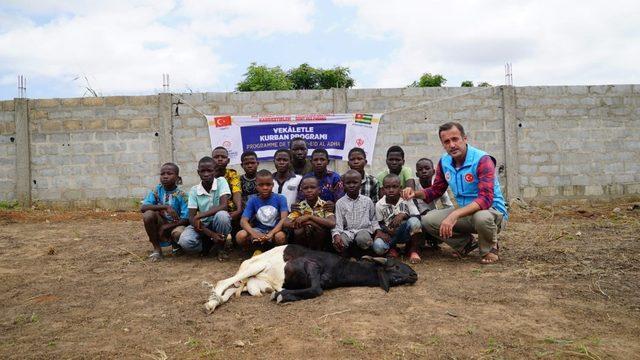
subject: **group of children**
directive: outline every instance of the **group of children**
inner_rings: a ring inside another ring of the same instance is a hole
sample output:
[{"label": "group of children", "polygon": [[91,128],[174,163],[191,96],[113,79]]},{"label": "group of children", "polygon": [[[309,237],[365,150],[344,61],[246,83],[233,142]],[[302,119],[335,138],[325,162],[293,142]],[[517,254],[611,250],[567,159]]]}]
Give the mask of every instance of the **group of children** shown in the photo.
[{"label": "group of children", "polygon": [[[141,209],[146,230],[154,249],[149,259],[156,260],[162,259],[162,246],[172,246],[174,254],[189,253],[208,254],[213,247],[223,248],[232,237],[238,246],[254,256],[273,246],[294,243],[318,250],[333,251],[345,256],[375,255],[395,257],[399,256],[399,244],[404,244],[404,249],[411,263],[420,263],[419,247],[426,241],[428,246],[438,246],[437,240],[426,236],[422,231],[421,216],[436,208],[435,202],[427,203],[419,199],[403,200],[400,195],[403,188],[411,187],[417,190],[430,187],[435,171],[432,160],[422,158],[416,164],[416,180],[411,169],[405,165],[403,148],[394,145],[387,150],[386,159],[387,169],[375,177],[365,172],[367,162],[365,150],[358,148],[351,149],[348,154],[349,170],[341,176],[335,172],[328,170],[329,156],[325,149],[315,149],[308,160],[305,139],[292,139],[290,149],[278,149],[274,156],[275,173],[264,169],[258,170],[259,163],[255,151],[246,151],[241,156],[242,175],[227,167],[229,160],[228,151],[223,147],[214,148],[211,156],[200,159],[197,172],[202,182],[191,188],[188,194],[178,188],[181,183],[178,166],[168,162],[161,167],[160,182],[143,201]],[[453,207],[446,193],[440,200],[443,207]]]}]

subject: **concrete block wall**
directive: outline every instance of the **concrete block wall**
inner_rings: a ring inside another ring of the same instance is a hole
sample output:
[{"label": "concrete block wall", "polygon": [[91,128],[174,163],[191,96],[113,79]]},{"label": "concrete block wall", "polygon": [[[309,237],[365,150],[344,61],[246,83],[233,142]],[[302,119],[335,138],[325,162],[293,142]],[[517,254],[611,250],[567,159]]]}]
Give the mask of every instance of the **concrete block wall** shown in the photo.
[{"label": "concrete block wall", "polygon": [[[379,129],[376,151],[370,159],[370,173],[374,174],[385,168],[385,150],[392,145],[402,145],[406,153],[406,164],[413,168],[417,159],[426,156],[437,162],[443,152],[437,133],[438,125],[448,121],[459,121],[465,126],[470,143],[490,153],[497,159],[501,183],[515,196],[544,201],[577,198],[607,198],[640,194],[640,85],[591,86],[460,88],[345,89],[240,93],[210,93],[123,97],[0,101],[0,201],[30,201],[53,205],[72,205],[86,207],[132,208],[157,181],[160,162],[173,161],[180,165],[185,189],[197,183],[197,159],[211,153],[208,129],[202,114],[252,115],[257,114],[386,112]],[[346,163],[338,162],[330,166],[340,172],[347,169]],[[273,170],[271,163],[260,165]]]},{"label": "concrete block wall", "polygon": [[545,201],[560,198],[585,197],[601,197],[605,198],[640,194],[640,85],[605,85],[591,86],[516,87],[516,107],[518,126],[518,142],[519,182],[523,197]]},{"label": "concrete block wall", "polygon": [[12,202],[16,200],[16,133],[14,117],[14,101],[11,100],[7,101],[0,101],[0,201]]},{"label": "concrete block wall", "polygon": [[129,199],[142,197],[153,183],[158,181],[158,111],[157,96],[125,97],[29,100],[29,107],[32,195],[33,200],[49,205],[70,204],[81,207],[120,207],[128,205]]}]

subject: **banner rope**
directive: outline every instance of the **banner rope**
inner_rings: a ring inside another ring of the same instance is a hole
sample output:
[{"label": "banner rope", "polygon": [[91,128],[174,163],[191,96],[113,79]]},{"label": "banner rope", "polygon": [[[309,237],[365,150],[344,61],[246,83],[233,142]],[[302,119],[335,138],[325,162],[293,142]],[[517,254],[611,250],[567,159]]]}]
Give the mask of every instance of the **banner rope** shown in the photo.
[{"label": "banner rope", "polygon": [[200,111],[192,105],[186,101],[181,97],[178,95],[174,93],[171,93],[171,95],[176,97],[182,103],[178,103],[177,105],[184,104],[188,106],[194,110],[196,112],[201,115],[205,118],[205,120],[207,119],[207,115]]}]

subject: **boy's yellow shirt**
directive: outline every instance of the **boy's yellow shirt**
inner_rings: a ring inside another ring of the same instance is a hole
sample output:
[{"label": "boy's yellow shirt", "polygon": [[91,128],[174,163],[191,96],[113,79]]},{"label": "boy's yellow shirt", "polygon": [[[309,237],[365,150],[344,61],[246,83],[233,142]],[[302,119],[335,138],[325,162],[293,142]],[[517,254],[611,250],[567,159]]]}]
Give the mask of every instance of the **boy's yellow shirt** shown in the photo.
[{"label": "boy's yellow shirt", "polygon": [[292,211],[288,216],[289,220],[294,220],[299,217],[305,215],[312,215],[317,216],[322,218],[326,218],[334,215],[334,212],[327,211],[323,208],[326,203],[327,202],[321,199],[319,197],[314,207],[312,207],[308,204],[306,200],[304,200],[298,203],[299,207],[299,210]]}]

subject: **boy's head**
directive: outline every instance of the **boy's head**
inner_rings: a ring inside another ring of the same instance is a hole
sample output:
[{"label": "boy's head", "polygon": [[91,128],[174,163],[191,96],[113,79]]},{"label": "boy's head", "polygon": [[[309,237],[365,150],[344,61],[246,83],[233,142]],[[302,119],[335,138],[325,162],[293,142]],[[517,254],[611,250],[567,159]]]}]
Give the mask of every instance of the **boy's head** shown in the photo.
[{"label": "boy's head", "polygon": [[435,172],[432,160],[425,158],[420,158],[416,163],[416,175],[419,179],[424,181],[428,180],[430,181],[435,173]]},{"label": "boy's head", "polygon": [[404,164],[404,150],[399,146],[395,145],[390,147],[387,151],[386,158],[386,163],[388,167],[390,173],[399,174]]},{"label": "boy's head", "polygon": [[360,192],[361,182],[362,178],[360,173],[356,170],[353,169],[348,171],[344,174],[342,178],[344,185],[345,191],[348,196],[353,199],[357,198]]},{"label": "boy's head", "polygon": [[391,173],[384,177],[383,182],[383,186],[387,202],[396,203],[400,196],[401,187],[400,184],[400,179],[398,175]]},{"label": "boy's head", "polygon": [[311,161],[313,166],[314,173],[319,174],[325,174],[329,161],[329,157],[328,153],[325,149],[319,148],[320,149],[315,149],[312,153]]},{"label": "boy's head", "polygon": [[225,147],[219,146],[214,148],[212,152],[212,157],[215,165],[218,171],[223,173],[219,176],[223,176],[227,166],[230,161],[228,151]]},{"label": "boy's head", "polygon": [[259,163],[257,160],[257,154],[253,151],[244,151],[241,156],[241,166],[245,172],[246,176],[250,178],[255,177],[257,169]]},{"label": "boy's head", "polygon": [[366,154],[363,148],[355,147],[349,151],[348,156],[348,165],[350,169],[355,170],[361,173],[363,172],[365,167],[367,163]]},{"label": "boy's head", "polygon": [[216,169],[214,160],[210,156],[205,156],[200,159],[198,163],[198,168],[197,172],[203,184],[207,185],[211,185],[216,176]]},{"label": "boy's head", "polygon": [[179,175],[179,167],[174,163],[169,162],[162,165],[160,171],[160,181],[163,186],[167,189],[171,189],[178,185],[182,183],[182,179]]},{"label": "boy's head", "polygon": [[291,160],[291,152],[287,149],[282,148],[275,151],[274,157],[274,165],[278,173],[284,173],[288,172]]},{"label": "boy's head", "polygon": [[300,188],[307,201],[315,202],[319,196],[320,191],[318,181],[315,177],[308,177],[303,179],[300,183]]},{"label": "boy's head", "polygon": [[262,169],[257,172],[256,177],[256,186],[257,192],[259,197],[265,199],[271,195],[273,187],[273,176],[271,172],[265,169]]},{"label": "boy's head", "polygon": [[300,137],[295,137],[290,142],[290,149],[292,156],[292,160],[299,162],[304,162],[307,156],[308,152],[306,141]]}]

